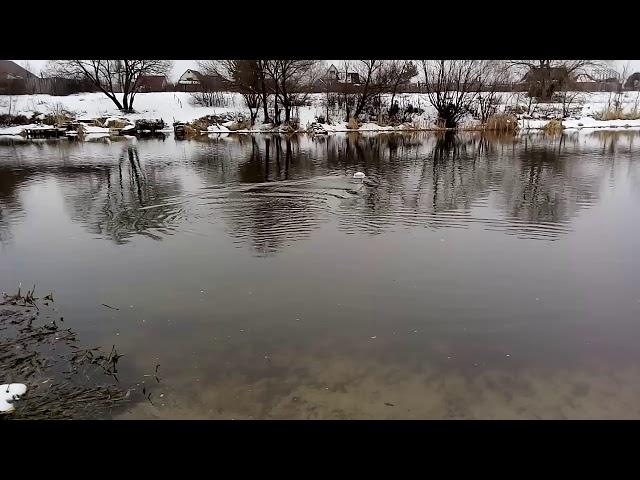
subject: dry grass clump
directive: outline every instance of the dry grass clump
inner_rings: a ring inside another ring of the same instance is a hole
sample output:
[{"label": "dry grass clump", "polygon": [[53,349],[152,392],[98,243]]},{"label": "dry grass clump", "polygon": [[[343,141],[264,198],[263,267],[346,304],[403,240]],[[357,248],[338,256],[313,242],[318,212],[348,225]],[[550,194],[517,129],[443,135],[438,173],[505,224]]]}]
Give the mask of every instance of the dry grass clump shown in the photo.
[{"label": "dry grass clump", "polygon": [[251,126],[251,120],[249,119],[245,119],[247,120],[236,121],[231,124],[228,128],[232,131],[249,129]]},{"label": "dry grass clump", "polygon": [[353,130],[358,130],[360,126],[360,124],[358,120],[354,117],[350,118],[347,124],[347,128]]},{"label": "dry grass clump", "polygon": [[295,132],[295,128],[290,124],[282,124],[278,129],[279,132],[284,133],[293,133]]},{"label": "dry grass clump", "polygon": [[485,126],[485,130],[487,130],[504,133],[515,133],[519,128],[518,121],[516,116],[512,114],[501,113],[492,115],[487,119]]},{"label": "dry grass clump", "polygon": [[0,114],[0,126],[23,125],[28,125],[32,121],[24,115]]},{"label": "dry grass clump", "polygon": [[599,120],[635,120],[640,119],[640,109],[635,108],[630,111],[625,113],[623,108],[620,106],[610,106],[602,109],[594,114],[594,119]]},{"label": "dry grass clump", "polygon": [[198,130],[189,125],[185,125],[183,130],[185,136],[190,137],[196,136],[200,134],[200,130]]},{"label": "dry grass clump", "polygon": [[188,124],[190,127],[199,132],[204,131],[206,131],[208,127],[217,123],[207,116],[206,116],[195,120]]},{"label": "dry grass clump", "polygon": [[66,123],[72,121],[74,118],[72,112],[68,111],[61,102],[57,102],[49,106],[47,114],[44,116],[43,123],[49,125],[58,125]]},{"label": "dry grass clump", "polygon": [[111,129],[121,129],[130,125],[131,125],[131,123],[125,119],[113,118],[106,121],[105,120],[104,126]]},{"label": "dry grass clump", "polygon": [[556,119],[554,119],[550,121],[543,127],[544,133],[554,135],[562,133],[562,132],[564,128],[561,121]]}]

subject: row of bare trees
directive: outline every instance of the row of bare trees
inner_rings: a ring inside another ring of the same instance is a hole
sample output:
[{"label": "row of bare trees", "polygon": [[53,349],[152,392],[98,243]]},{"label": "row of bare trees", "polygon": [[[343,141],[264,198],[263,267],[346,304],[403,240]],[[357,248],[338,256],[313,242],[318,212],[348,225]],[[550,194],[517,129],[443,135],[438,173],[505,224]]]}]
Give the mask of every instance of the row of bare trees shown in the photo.
[{"label": "row of bare trees", "polygon": [[206,75],[215,75],[220,77],[228,87],[238,92],[243,96],[246,105],[250,112],[251,123],[254,124],[260,108],[263,111],[263,123],[288,124],[292,122],[292,114],[294,107],[303,105],[312,89],[312,85],[322,74],[317,61],[311,60],[298,60],[283,59],[279,60],[207,60],[199,62],[200,69]]},{"label": "row of bare trees", "polygon": [[345,99],[346,110],[345,121],[353,117],[359,117],[371,104],[376,97],[383,93],[392,93],[392,104],[399,87],[419,73],[415,63],[408,61],[365,60],[343,62],[343,79],[355,74],[358,79],[357,86],[353,83],[341,82],[330,82],[326,75],[326,66],[321,62],[313,60],[301,60],[281,59],[279,60],[207,60],[199,62],[200,70],[207,75],[216,75],[224,79],[227,86],[241,93],[250,112],[252,123],[256,120],[258,111],[263,110],[263,123],[288,124],[292,122],[294,108],[305,104],[308,96],[319,84],[324,85],[327,93],[335,91]]},{"label": "row of bare trees", "polygon": [[172,69],[172,62],[167,60],[141,60],[126,59],[122,60],[60,60],[50,61],[45,69],[47,76],[72,79],[87,80],[110,99],[116,105],[118,109],[124,112],[132,112],[135,97],[141,86],[139,79],[144,76],[153,75],[165,75]]},{"label": "row of bare trees", "polygon": [[[199,62],[200,69],[206,76],[216,76],[221,79],[220,88],[228,88],[241,93],[250,112],[251,124],[255,123],[261,110],[263,122],[277,125],[295,123],[294,109],[305,104],[308,96],[320,84],[325,84],[328,104],[330,93],[336,95],[345,113],[344,120],[358,119],[365,113],[382,112],[381,94],[391,94],[386,114],[391,117],[397,109],[395,99],[402,86],[420,74],[429,102],[437,112],[439,125],[446,128],[455,128],[462,117],[471,112],[476,113],[484,122],[496,110],[498,88],[509,80],[513,73],[535,72],[528,77],[531,84],[529,95],[549,100],[554,92],[561,88],[563,79],[578,73],[597,62],[586,60],[569,61],[553,60],[522,60],[504,61],[482,60],[360,60],[344,61],[341,66],[343,82],[332,82],[322,61],[300,59],[280,59],[276,60],[205,60]],[[165,74],[171,69],[171,62],[164,60],[59,60],[51,63],[48,69],[56,75],[87,80],[114,102],[119,109],[125,112],[133,112],[133,103],[140,86],[140,76]],[[349,83],[350,77],[358,80]]]},{"label": "row of bare trees", "polygon": [[[455,128],[462,117],[473,111],[484,123],[497,110],[499,88],[511,81],[515,74],[519,78],[529,71],[536,73],[529,75],[529,95],[544,101],[550,100],[554,93],[564,87],[568,78],[584,71],[598,62],[587,60],[518,60],[506,61],[484,60],[421,60],[416,62],[404,60],[357,60],[341,62],[342,82],[329,82],[326,76],[326,68],[316,61],[306,60],[210,60],[199,63],[206,73],[219,75],[244,96],[253,123],[257,119],[258,110],[262,107],[264,123],[291,123],[292,109],[304,103],[314,84],[324,83],[328,118],[330,97],[335,94],[344,110],[344,120],[359,119],[363,113],[377,110],[379,116],[382,109],[381,94],[391,94],[387,112],[390,117],[397,109],[395,98],[401,86],[420,74],[429,102],[437,112],[439,125],[446,128]],[[358,79],[357,85],[345,81],[351,75]]]}]

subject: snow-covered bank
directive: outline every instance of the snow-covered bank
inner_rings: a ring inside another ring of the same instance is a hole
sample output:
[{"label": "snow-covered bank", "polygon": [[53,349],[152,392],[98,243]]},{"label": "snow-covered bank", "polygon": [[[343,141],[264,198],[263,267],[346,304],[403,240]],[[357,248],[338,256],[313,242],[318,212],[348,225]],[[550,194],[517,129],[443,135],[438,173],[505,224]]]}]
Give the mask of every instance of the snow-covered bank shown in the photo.
[{"label": "snow-covered bank", "polygon": [[[169,126],[175,122],[190,122],[208,115],[241,114],[248,118],[248,111],[241,96],[235,93],[224,93],[221,107],[204,107],[196,104],[192,94],[184,92],[162,92],[158,93],[140,93],[136,95],[134,106],[136,113],[123,115],[103,93],[87,93],[65,96],[36,95],[0,96],[0,113],[8,113],[10,104],[12,115],[24,115],[28,118],[39,118],[48,113],[62,109],[66,110],[79,120],[112,117],[125,118],[131,122],[142,119],[162,119]],[[426,94],[398,94],[396,100],[403,111],[409,106],[418,113],[410,115],[410,121],[395,126],[379,125],[375,116],[368,117],[366,113],[358,130],[372,132],[436,130],[437,115]],[[304,106],[294,108],[293,115],[298,121],[298,131],[313,131],[309,133],[325,133],[352,131],[344,120],[344,113],[336,106],[327,110],[325,94],[311,94]],[[571,117],[563,119],[563,126],[568,129],[595,128],[640,128],[640,120],[596,120],[592,117],[610,102],[612,94],[606,93],[581,94]],[[519,115],[519,124],[522,130],[542,129],[552,116],[562,111],[562,104],[540,104],[531,115]],[[499,111],[517,106],[526,106],[528,100],[523,94],[503,93],[500,97]],[[262,123],[259,111],[258,122],[252,128],[234,130],[238,133],[262,133],[282,130]],[[638,105],[638,92],[625,92],[622,98],[623,107],[628,110]],[[33,128],[35,125],[0,128],[0,135],[18,135],[26,128]],[[460,129],[480,129],[480,121],[468,116],[460,123]],[[208,133],[227,133],[228,123],[211,128]],[[383,94],[382,101],[388,103],[391,97]]]},{"label": "snow-covered bank", "polygon": [[[591,117],[582,117],[577,119],[566,119],[562,121],[563,129],[610,129],[631,128],[635,129],[640,128],[640,120],[597,120]],[[521,119],[519,122],[522,130],[541,130],[550,120],[534,119]]]},{"label": "snow-covered bank", "polygon": [[[134,107],[136,113],[124,115],[131,120],[154,118],[161,118],[170,124],[175,121],[182,121],[189,122],[205,115],[245,110],[241,96],[234,94],[225,94],[225,102],[230,106],[226,107],[204,107],[193,104],[193,99],[190,93],[182,92],[159,92],[157,93],[140,93],[135,96]],[[62,96],[40,95],[21,95],[11,97],[12,111],[13,115],[24,115],[30,118],[33,113],[47,113],[56,108],[62,108],[70,112],[79,119],[87,119],[101,117],[123,117],[121,113],[110,99],[100,92]],[[7,113],[10,100],[9,96],[0,96],[0,113]]]}]

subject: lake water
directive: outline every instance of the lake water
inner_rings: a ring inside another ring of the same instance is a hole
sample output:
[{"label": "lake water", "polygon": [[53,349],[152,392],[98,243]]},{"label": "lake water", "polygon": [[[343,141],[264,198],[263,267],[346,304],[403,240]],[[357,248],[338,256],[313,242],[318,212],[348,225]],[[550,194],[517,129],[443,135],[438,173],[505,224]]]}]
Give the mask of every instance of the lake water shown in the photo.
[{"label": "lake water", "polygon": [[[539,134],[500,139],[472,134],[445,137],[430,133],[407,135],[338,134],[327,137],[226,136],[186,141],[167,138],[15,143],[7,140],[0,147],[0,289],[14,293],[18,284],[37,285],[40,293],[53,290],[58,310],[84,343],[118,348],[120,381],[123,386],[148,386],[153,404],[140,398],[112,415],[116,418],[310,419],[481,418],[640,418],[640,132],[582,132],[552,138]],[[357,170],[368,175],[362,183],[351,178]],[[159,384],[151,376],[158,364]]]}]

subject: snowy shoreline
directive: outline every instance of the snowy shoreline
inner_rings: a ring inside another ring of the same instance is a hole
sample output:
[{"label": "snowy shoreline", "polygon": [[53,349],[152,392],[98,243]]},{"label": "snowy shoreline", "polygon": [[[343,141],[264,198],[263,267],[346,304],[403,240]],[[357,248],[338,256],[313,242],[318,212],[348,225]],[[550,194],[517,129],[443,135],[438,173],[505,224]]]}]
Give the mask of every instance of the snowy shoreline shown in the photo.
[{"label": "snowy shoreline", "polygon": [[[161,92],[157,93],[141,93],[136,96],[135,113],[123,115],[103,93],[87,93],[65,96],[36,95],[0,96],[0,113],[11,111],[12,115],[24,115],[28,118],[42,118],[45,114],[63,109],[68,111],[80,121],[108,117],[124,118],[131,122],[143,119],[162,119],[169,125],[178,122],[188,123],[208,115],[234,114],[247,116],[248,111],[241,97],[233,93],[224,93],[224,106],[206,107],[195,104],[193,96],[185,92]],[[296,130],[257,124],[251,128],[230,130],[224,126],[214,126],[206,133],[236,133],[240,134],[275,133],[305,133],[370,132],[386,133],[397,132],[442,131],[435,124],[437,114],[429,103],[426,94],[401,94],[396,97],[401,105],[412,105],[422,112],[412,117],[412,121],[395,126],[381,126],[370,119],[361,123],[358,129],[349,128],[345,121],[318,123],[319,118],[327,116],[322,94],[311,94],[306,105],[298,107],[295,112],[299,125]],[[640,120],[596,120],[593,115],[605,106],[610,98],[609,93],[592,93],[577,108],[578,112],[573,117],[562,119],[564,130],[601,129],[640,129]],[[550,120],[549,113],[543,118],[521,118],[532,116],[518,115],[520,131],[542,130]],[[0,128],[0,135],[18,135],[28,128],[43,128],[37,124],[31,124]],[[484,130],[476,119],[468,118],[462,121],[457,131],[479,131]],[[509,94],[503,94],[501,108],[522,104],[522,100]],[[628,92],[625,96],[625,107],[637,102],[636,92]],[[541,110],[558,109],[557,104],[540,104]],[[331,118],[341,118],[340,112],[329,111]],[[542,116],[534,113],[533,117]]]}]

